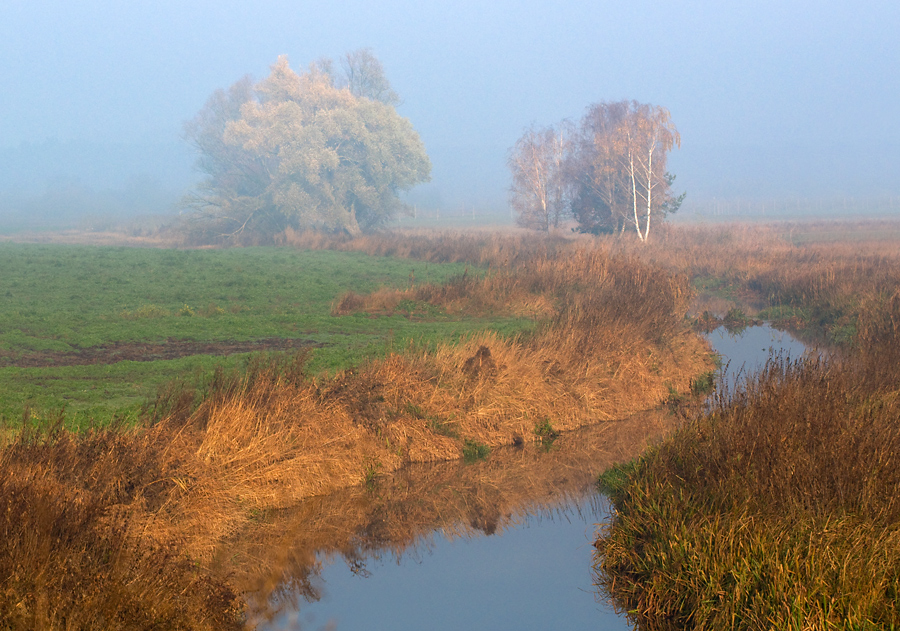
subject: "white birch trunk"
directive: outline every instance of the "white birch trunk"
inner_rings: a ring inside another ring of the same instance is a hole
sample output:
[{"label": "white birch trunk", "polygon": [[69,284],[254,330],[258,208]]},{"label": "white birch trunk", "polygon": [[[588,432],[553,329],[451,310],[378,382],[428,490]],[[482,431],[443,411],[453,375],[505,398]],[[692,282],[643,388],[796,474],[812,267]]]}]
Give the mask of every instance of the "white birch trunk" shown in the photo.
[{"label": "white birch trunk", "polygon": [[629,157],[630,173],[632,185],[632,190],[633,212],[636,231],[642,242],[645,241],[641,231],[638,215],[637,206],[636,181],[633,148],[629,148]]},{"label": "white birch trunk", "polygon": [[653,186],[652,171],[653,148],[655,144],[650,147],[648,158],[647,179],[647,205],[645,230],[642,241],[646,242],[648,238],[650,226],[652,205],[652,190]]}]

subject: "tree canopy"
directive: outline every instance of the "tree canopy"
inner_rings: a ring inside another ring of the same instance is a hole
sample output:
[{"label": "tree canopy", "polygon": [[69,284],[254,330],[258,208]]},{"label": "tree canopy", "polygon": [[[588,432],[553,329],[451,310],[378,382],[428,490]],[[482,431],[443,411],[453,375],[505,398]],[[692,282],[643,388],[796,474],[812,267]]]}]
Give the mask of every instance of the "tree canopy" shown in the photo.
[{"label": "tree canopy", "polygon": [[528,129],[511,150],[509,163],[512,174],[510,201],[521,226],[547,230],[558,225],[562,217],[570,216],[576,220],[580,232],[624,232],[630,225],[642,241],[648,240],[651,222],[677,210],[685,195],[674,197],[671,186],[675,177],[666,171],[667,153],[680,143],[680,137],[666,108],[630,101],[591,104],[577,128],[566,121],[554,127]]},{"label": "tree canopy", "polygon": [[335,76],[330,60],[318,60],[303,74],[294,73],[284,56],[279,57],[268,77],[256,84],[246,76],[226,90],[217,90],[202,109],[185,127],[185,136],[199,153],[197,167],[206,177],[187,203],[222,234],[252,233],[259,236],[273,236],[288,227],[312,228],[356,234],[382,225],[405,209],[397,194],[429,180],[431,165],[421,140],[409,121],[399,115],[393,107],[399,100],[384,75],[382,65],[368,50],[348,54],[342,61],[347,76]]}]

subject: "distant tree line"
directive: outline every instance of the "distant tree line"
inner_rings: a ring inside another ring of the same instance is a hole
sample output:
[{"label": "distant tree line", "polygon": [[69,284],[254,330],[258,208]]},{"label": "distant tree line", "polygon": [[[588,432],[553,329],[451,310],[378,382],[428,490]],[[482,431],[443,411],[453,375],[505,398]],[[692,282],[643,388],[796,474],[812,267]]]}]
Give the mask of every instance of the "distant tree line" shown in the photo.
[{"label": "distant tree line", "polygon": [[667,109],[634,101],[592,104],[578,125],[566,120],[554,126],[529,128],[510,150],[508,163],[512,176],[510,202],[519,224],[532,229],[548,231],[570,218],[576,220],[579,231],[587,233],[621,233],[632,228],[643,242],[649,238],[651,223],[677,211],[685,195],[673,195],[672,186],[675,177],[666,171],[667,155],[672,148],[680,145],[680,136]]},{"label": "distant tree line", "polygon": [[409,122],[394,110],[400,100],[389,84],[380,61],[365,48],[345,55],[337,66],[332,60],[322,59],[310,65],[306,72],[296,73],[289,66],[286,56],[279,57],[267,78],[255,83],[247,76],[225,90],[215,91],[201,111],[185,125],[185,136],[198,152],[197,168],[206,177],[185,201],[207,228],[219,235],[249,234],[266,239],[290,227],[342,231],[355,235],[388,222],[405,209],[397,194],[429,179],[431,166],[422,141]]}]

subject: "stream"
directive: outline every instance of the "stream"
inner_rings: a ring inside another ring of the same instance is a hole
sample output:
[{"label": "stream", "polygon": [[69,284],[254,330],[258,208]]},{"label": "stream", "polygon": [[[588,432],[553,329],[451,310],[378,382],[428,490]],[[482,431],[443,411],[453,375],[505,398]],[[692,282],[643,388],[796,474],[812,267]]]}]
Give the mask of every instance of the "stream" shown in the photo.
[{"label": "stream", "polygon": [[[633,626],[593,584],[592,561],[597,525],[609,518],[609,504],[595,489],[593,475],[667,429],[664,414],[650,414],[562,435],[550,450],[534,446],[496,450],[488,459],[469,465],[456,462],[415,466],[380,481],[374,490],[351,489],[327,498],[313,498],[289,513],[277,517],[278,528],[258,542],[260,553],[270,574],[259,586],[259,628],[268,631],[301,629],[305,631],[509,629],[583,629],[628,630]],[[723,359],[721,386],[731,391],[741,380],[757,371],[773,353],[799,358],[806,346],[788,334],[762,324],[732,334],[720,328],[706,336]]]}]

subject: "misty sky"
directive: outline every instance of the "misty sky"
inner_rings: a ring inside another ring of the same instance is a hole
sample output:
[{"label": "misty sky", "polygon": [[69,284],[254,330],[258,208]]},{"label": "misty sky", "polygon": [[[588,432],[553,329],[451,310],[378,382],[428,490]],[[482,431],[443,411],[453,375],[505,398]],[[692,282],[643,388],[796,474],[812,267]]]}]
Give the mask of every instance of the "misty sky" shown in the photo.
[{"label": "misty sky", "polygon": [[210,93],[248,74],[261,79],[279,54],[287,54],[295,70],[322,56],[336,57],[355,48],[372,47],[404,102],[399,109],[418,130],[434,163],[432,193],[448,204],[504,204],[507,186],[506,153],[526,126],[579,118],[591,102],[629,98],[669,107],[684,143],[669,162],[689,196],[900,194],[898,99],[900,87],[900,2],[775,0],[735,3],[716,1],[467,1],[447,3],[395,0],[340,2],[141,0],[3,0],[0,11],[0,189],[69,178],[90,186],[115,186],[114,178],[150,178],[178,187],[196,178],[180,139],[181,125],[201,108]]}]

